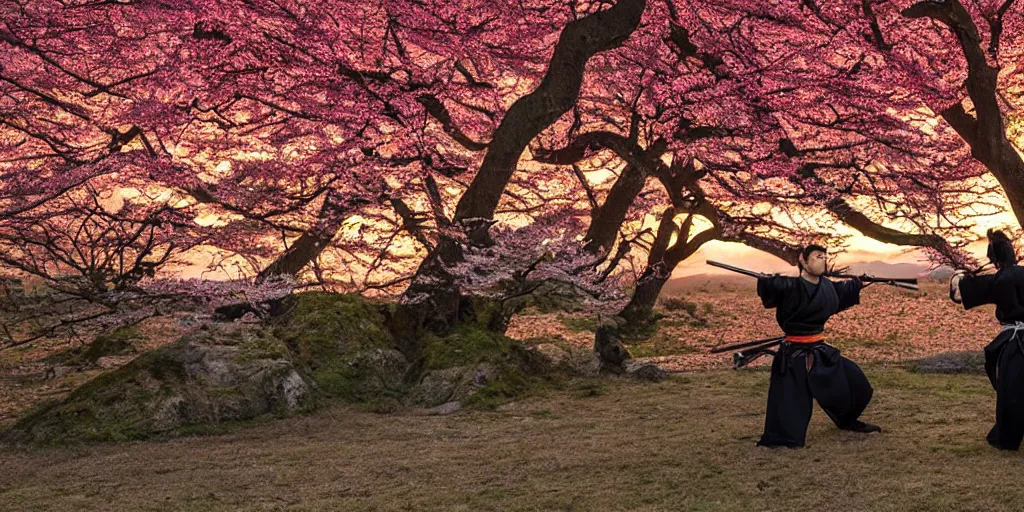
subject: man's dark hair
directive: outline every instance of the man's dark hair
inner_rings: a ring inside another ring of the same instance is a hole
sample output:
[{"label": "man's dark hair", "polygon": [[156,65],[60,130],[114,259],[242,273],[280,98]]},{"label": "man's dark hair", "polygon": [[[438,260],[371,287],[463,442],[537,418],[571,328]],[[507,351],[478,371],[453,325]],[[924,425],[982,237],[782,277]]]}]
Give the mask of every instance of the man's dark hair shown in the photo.
[{"label": "man's dark hair", "polygon": [[[800,257],[805,260],[814,252],[821,252],[827,254],[827,249],[820,245],[814,244],[810,244],[805,247],[801,252]],[[798,259],[798,269],[803,270],[802,264]]]},{"label": "man's dark hair", "polygon": [[1017,262],[1017,257],[1011,241],[1005,233],[999,230],[989,229],[987,235],[989,242],[987,251],[987,255],[990,261],[999,268],[1003,268],[1015,265]]}]

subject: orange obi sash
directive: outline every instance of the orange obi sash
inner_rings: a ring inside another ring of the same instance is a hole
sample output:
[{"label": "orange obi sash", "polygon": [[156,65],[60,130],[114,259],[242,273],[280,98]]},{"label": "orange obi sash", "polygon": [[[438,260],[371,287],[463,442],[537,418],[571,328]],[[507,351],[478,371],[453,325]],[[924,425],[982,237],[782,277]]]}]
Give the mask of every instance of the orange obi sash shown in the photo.
[{"label": "orange obi sash", "polygon": [[819,342],[824,341],[825,337],[823,333],[808,335],[789,335],[785,336],[785,341],[790,343],[805,344],[815,343]]}]

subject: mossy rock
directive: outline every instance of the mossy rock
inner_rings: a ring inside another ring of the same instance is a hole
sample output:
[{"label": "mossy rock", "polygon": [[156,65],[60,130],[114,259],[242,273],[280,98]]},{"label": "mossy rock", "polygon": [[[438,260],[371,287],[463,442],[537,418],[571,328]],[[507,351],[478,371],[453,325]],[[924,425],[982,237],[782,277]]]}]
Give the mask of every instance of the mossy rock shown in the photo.
[{"label": "mossy rock", "polygon": [[459,325],[446,335],[427,334],[422,341],[422,350],[424,358],[424,366],[427,371],[472,365],[483,362],[497,362],[521,345],[517,342],[503,335],[489,330],[478,324],[467,323]]},{"label": "mossy rock", "polygon": [[140,345],[148,339],[139,332],[137,327],[133,325],[120,327],[101,334],[88,344],[63,351],[48,357],[46,361],[50,363],[72,366],[94,365],[101,358],[111,356],[127,355],[137,353]]},{"label": "mossy rock", "polygon": [[466,398],[465,403],[470,406],[480,409],[493,409],[503,404],[551,389],[559,374],[551,373],[539,373],[535,370],[531,370],[528,363],[507,363],[496,367],[492,377],[480,385]]},{"label": "mossy rock", "polygon": [[[72,443],[80,441],[111,441],[170,437],[184,434],[221,431],[221,427],[309,410],[326,394],[386,412],[404,405],[436,405],[455,402],[486,409],[546,389],[566,370],[539,357],[538,353],[490,328],[491,319],[486,308],[478,308],[479,315],[444,335],[428,334],[422,341],[420,360],[413,366],[396,349],[386,325],[383,305],[357,295],[310,292],[289,296],[266,325],[213,322],[162,348],[142,355],[118,370],[103,374],[71,393],[64,401],[38,407],[14,425],[7,437],[12,440],[42,443]],[[113,339],[131,339],[130,332],[121,332]]]},{"label": "mossy rock", "polygon": [[351,402],[366,404],[380,410],[391,410],[399,403],[433,406],[452,401],[468,401],[475,395],[480,395],[476,400],[486,406],[516,397],[534,387],[541,380],[545,370],[519,343],[493,330],[493,324],[503,313],[491,300],[477,299],[471,300],[474,315],[447,334],[426,334],[422,341],[420,362],[413,366],[396,350],[383,313],[385,306],[355,294],[339,294],[308,292],[290,296],[282,306],[282,313],[273,320],[275,337],[284,341],[294,362],[325,392]]},{"label": "mossy rock", "polygon": [[549,364],[526,346],[501,334],[487,329],[476,322],[461,324],[444,336],[428,335],[423,339],[424,373],[410,400],[417,405],[435,406],[448,402],[457,401],[481,408],[490,408],[548,387],[555,374]]},{"label": "mossy rock", "polygon": [[382,397],[393,397],[402,395],[404,378],[409,366],[403,355],[394,348],[394,343],[381,312],[383,306],[356,294],[340,294],[321,292],[307,292],[289,296],[281,306],[282,313],[272,320],[275,338],[282,340],[293,362],[315,381],[319,389],[330,395],[354,402],[375,401]]},{"label": "mossy rock", "polygon": [[265,352],[274,341],[258,327],[229,325],[199,330],[157,350],[144,354],[121,368],[99,376],[75,390],[63,401],[38,407],[14,424],[7,437],[15,441],[62,444],[84,441],[116,441],[173,436],[193,431],[197,427],[250,420],[269,414],[283,415],[305,410],[312,406],[310,387],[288,360],[260,357],[259,354],[284,353],[283,343],[276,352]]},{"label": "mossy rock", "polygon": [[648,361],[639,361],[635,359],[627,360],[622,366],[626,375],[637,379],[655,382],[660,382],[664,380],[667,374],[665,370],[661,368],[656,364]]},{"label": "mossy rock", "polygon": [[418,385],[412,391],[410,399],[415,404],[427,407],[433,407],[452,402],[464,402],[475,392],[486,385],[494,379],[496,371],[494,366],[488,363],[482,363],[477,365],[465,366],[433,370],[426,373]]}]

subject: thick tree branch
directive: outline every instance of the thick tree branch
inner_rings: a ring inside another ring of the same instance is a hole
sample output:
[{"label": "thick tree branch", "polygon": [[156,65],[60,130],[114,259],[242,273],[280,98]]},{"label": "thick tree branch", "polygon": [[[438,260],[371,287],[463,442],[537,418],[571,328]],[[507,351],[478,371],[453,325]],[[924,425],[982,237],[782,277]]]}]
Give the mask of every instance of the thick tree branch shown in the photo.
[{"label": "thick tree branch", "polygon": [[481,143],[473,140],[467,135],[454,123],[448,110],[441,101],[434,96],[428,94],[424,94],[417,97],[417,101],[424,106],[425,110],[433,117],[440,122],[444,131],[463,147],[471,151],[480,151],[487,148],[487,144]]},{"label": "thick tree branch", "polygon": [[516,101],[509,109],[493,136],[492,141],[476,178],[464,194],[456,207],[455,221],[477,218],[490,219],[493,215],[503,191],[516,168],[520,157],[527,144],[543,130],[575,105],[582,82],[584,68],[588,60],[597,53],[619,47],[637,28],[646,5],[646,0],[620,0],[613,7],[570,23],[562,30],[547,72],[537,89]]},{"label": "thick tree branch", "polygon": [[[999,105],[997,91],[999,69],[990,65],[977,28],[971,16],[958,0],[928,0],[912,5],[901,13],[908,18],[930,18],[948,26],[957,38],[967,64],[968,74],[965,85],[974,106],[977,119],[973,136],[965,136],[964,140],[969,144],[973,155],[989,169],[1004,189],[1019,223],[1024,223],[1024,161],[1006,137],[1002,112]],[[969,125],[964,118],[965,114],[955,109],[947,109],[950,123],[960,133]]]}]

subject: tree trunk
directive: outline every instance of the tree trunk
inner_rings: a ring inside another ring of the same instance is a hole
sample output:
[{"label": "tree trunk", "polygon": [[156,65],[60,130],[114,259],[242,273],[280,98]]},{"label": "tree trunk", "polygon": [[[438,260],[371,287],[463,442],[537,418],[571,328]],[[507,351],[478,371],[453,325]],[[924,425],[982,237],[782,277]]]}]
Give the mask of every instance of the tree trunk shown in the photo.
[{"label": "tree trunk", "polygon": [[295,276],[307,266],[317,259],[334,238],[341,227],[345,217],[344,212],[334,201],[334,191],[328,191],[320,210],[316,224],[304,233],[280,256],[259,273],[256,280],[260,282],[273,275],[284,275]]},{"label": "tree trunk", "polygon": [[610,190],[604,204],[598,210],[591,223],[585,236],[586,244],[584,249],[593,254],[599,254],[602,250],[610,250],[630,208],[638,195],[645,185],[647,176],[645,172],[632,164],[628,164]]},{"label": "tree trunk", "polygon": [[637,282],[635,290],[628,303],[619,314],[626,323],[626,328],[633,330],[638,329],[650,322],[654,307],[664,285],[671,276],[673,269],[664,269],[660,271],[647,271]]},{"label": "tree trunk", "polygon": [[[961,103],[944,110],[939,113],[971,148],[972,156],[986,166],[1002,187],[1016,216],[1019,225],[1024,226],[1024,161],[1006,136],[1003,115],[999,106],[997,87],[999,68],[991,66],[986,56],[981,37],[972,17],[958,0],[950,0],[945,2],[923,1],[906,9],[901,13],[908,18],[930,18],[949,27],[959,43],[967,63],[968,74],[965,84],[969,97],[974,105],[976,117],[966,113]],[[998,39],[992,42],[992,48],[998,48]]]},{"label": "tree trunk", "polygon": [[[456,208],[454,222],[468,232],[471,243],[485,244],[487,239],[486,233],[502,195],[528,143],[576,104],[586,63],[596,53],[619,47],[637,29],[647,0],[620,0],[613,7],[590,16],[570,22],[561,32],[546,74],[536,90],[516,101],[509,109],[494,134],[479,171],[461,198]],[[391,329],[401,349],[408,356],[417,357],[419,340],[423,330],[446,330],[455,324],[463,314],[472,315],[471,306],[460,294],[448,267],[462,260],[462,251],[458,241],[443,236],[437,247],[424,260],[391,319]]]},{"label": "tree trunk", "polygon": [[647,0],[620,0],[613,7],[590,16],[570,22],[562,31],[550,62],[548,71],[537,89],[516,101],[510,108],[495,132],[479,172],[458,203],[455,215],[455,221],[476,218],[491,219],[508,182],[516,168],[521,154],[531,140],[575,105],[582,84],[584,69],[589,59],[597,53],[619,47],[638,27]]}]

